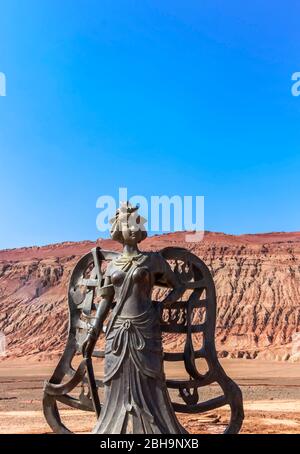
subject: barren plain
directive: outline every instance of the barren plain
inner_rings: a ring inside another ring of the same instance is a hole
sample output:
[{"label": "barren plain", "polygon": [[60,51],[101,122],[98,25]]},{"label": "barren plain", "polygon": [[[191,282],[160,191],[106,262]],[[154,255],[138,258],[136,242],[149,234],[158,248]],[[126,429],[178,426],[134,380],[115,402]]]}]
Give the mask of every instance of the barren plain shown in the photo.
[{"label": "barren plain", "polygon": [[[167,246],[186,247],[206,262],[212,272],[216,286],[218,310],[216,329],[216,343],[220,358],[227,373],[239,383],[243,392],[245,404],[245,421],[242,433],[300,433],[300,232],[288,233],[273,233],[237,236],[206,232],[203,241],[196,243],[187,243],[184,231],[171,234],[151,237],[142,244],[144,250],[158,250]],[[85,241],[77,243],[70,242],[40,247],[34,247],[0,251],[0,331],[7,341],[6,355],[0,358],[0,433],[47,433],[49,429],[43,418],[41,404],[43,381],[48,378],[64,347],[68,325],[66,293],[70,273],[79,257],[96,245],[104,248],[117,250],[119,246],[110,240],[98,240],[97,242]],[[200,417],[193,415],[177,415],[190,432],[222,432],[229,412],[225,409],[218,410]],[[75,432],[87,433],[94,424],[94,415],[64,408],[62,413],[65,420]],[[203,389],[202,399],[216,395],[217,390],[213,386]],[[179,377],[182,371],[174,366],[166,372]],[[167,340],[170,349],[176,340],[171,336]],[[101,361],[95,366],[100,377],[102,365]]]}]

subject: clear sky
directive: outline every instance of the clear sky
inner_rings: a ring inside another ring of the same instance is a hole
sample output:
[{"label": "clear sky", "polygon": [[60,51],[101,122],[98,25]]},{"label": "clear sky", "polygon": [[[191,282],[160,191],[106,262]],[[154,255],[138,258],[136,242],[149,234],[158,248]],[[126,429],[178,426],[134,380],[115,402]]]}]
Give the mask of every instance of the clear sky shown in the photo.
[{"label": "clear sky", "polygon": [[296,0],[225,0],[145,0],[141,1],[117,0],[0,0],[0,71],[6,74],[7,96],[0,99],[0,248],[73,240],[94,239],[100,235],[96,228],[96,199],[103,194],[116,195],[120,186],[128,187],[129,195],[205,195],[205,229],[230,233],[300,230],[300,136],[300,97],[291,96],[291,75],[300,69],[300,2]]}]

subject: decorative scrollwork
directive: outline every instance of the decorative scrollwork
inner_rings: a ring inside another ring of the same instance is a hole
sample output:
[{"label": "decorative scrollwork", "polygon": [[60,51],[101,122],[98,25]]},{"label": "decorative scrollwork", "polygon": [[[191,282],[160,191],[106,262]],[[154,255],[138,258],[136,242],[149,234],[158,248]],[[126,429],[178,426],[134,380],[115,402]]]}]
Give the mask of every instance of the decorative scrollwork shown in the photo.
[{"label": "decorative scrollwork", "polygon": [[[163,333],[185,336],[183,351],[164,352],[164,361],[183,361],[190,378],[186,380],[167,379],[168,389],[177,389],[183,403],[173,402],[174,410],[185,413],[201,413],[228,404],[231,409],[231,418],[225,433],[237,433],[240,429],[243,419],[242,395],[240,389],[225,373],[218,360],[214,341],[216,314],[216,298],[214,282],[210,273],[203,261],[185,249],[171,247],[163,249],[161,253],[185,288],[182,298],[170,307],[162,309],[161,328]],[[101,295],[101,289],[104,284],[103,276],[105,264],[118,256],[118,253],[95,248],[79,260],[71,275],[68,293],[69,315],[69,333],[65,350],[50,380],[45,383],[43,405],[45,417],[55,433],[72,433],[63,423],[60,418],[57,402],[63,403],[71,407],[87,411],[94,411],[98,417],[101,410],[98,392],[98,388],[102,386],[102,382],[94,377],[92,359],[83,358],[76,371],[72,366],[72,361],[76,353],[82,353],[82,347],[87,335]],[[218,382],[224,394],[204,402],[199,401],[199,388]],[[197,358],[205,358],[209,370],[203,375],[198,369]],[[92,356],[104,358],[104,350],[94,350]],[[202,340],[202,345],[195,347],[193,340],[194,336],[198,336]],[[69,394],[80,385],[80,392],[77,399]],[[125,323],[124,329],[130,329]]]},{"label": "decorative scrollwork", "polygon": [[[216,296],[214,283],[210,272],[202,260],[185,249],[170,247],[160,251],[164,258],[168,261],[189,294],[187,301],[178,301],[175,305],[178,314],[167,323],[162,323],[162,330],[169,333],[184,333],[186,338],[183,352],[165,352],[165,361],[184,361],[186,370],[190,376],[189,380],[177,380],[167,379],[167,384],[170,389],[177,389],[185,404],[173,403],[174,410],[186,413],[202,413],[228,404],[231,409],[231,419],[224,433],[236,433],[240,430],[244,416],[243,409],[242,395],[238,386],[227,376],[218,360],[215,346]],[[224,395],[200,403],[198,389],[213,383],[219,383]],[[209,370],[204,374],[199,371],[196,363],[197,358],[205,358]],[[202,345],[198,349],[194,349],[193,336],[197,333],[202,333],[203,337]],[[185,318],[184,326],[179,323],[179,310],[184,310]],[[202,311],[197,317],[194,311]]]}]

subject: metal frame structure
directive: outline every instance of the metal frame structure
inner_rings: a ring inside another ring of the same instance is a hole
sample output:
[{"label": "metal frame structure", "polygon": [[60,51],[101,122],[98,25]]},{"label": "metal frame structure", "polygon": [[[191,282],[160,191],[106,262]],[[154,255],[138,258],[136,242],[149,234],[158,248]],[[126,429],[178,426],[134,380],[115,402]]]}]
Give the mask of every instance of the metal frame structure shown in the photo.
[{"label": "metal frame structure", "polygon": [[[178,301],[168,308],[161,307],[161,333],[183,334],[185,338],[183,351],[175,352],[164,352],[164,362],[183,362],[189,379],[183,380],[166,379],[167,388],[178,390],[182,403],[172,402],[174,410],[181,413],[200,414],[226,405],[230,405],[231,415],[229,423],[224,433],[229,434],[239,433],[244,418],[242,394],[237,384],[227,376],[218,359],[215,344],[216,302],[215,286],[210,272],[204,262],[185,248],[169,247],[160,251],[161,255],[168,261],[173,271],[184,286],[187,297]],[[73,270],[70,280],[68,294],[69,316],[69,331],[65,350],[50,380],[46,382],[44,387],[43,408],[46,420],[55,433],[73,433],[62,423],[57,403],[57,401],[76,409],[93,412],[99,417],[101,410],[98,389],[103,386],[102,381],[95,377],[92,362],[94,358],[104,358],[104,351],[94,350],[90,357],[83,357],[76,370],[71,364],[75,355],[82,354],[82,347],[98,304],[101,304],[101,290],[104,284],[104,264],[118,257],[118,252],[103,250],[97,247],[80,259]],[[222,390],[223,395],[206,401],[199,401],[199,389],[217,382]],[[200,357],[206,361],[208,369],[204,374],[200,373],[197,361]],[[193,336],[200,332],[203,339],[201,347],[195,348]],[[79,397],[74,397],[69,394],[80,387]],[[199,311],[204,312],[204,317],[200,320]],[[157,284],[165,289],[166,285],[162,282]]]}]

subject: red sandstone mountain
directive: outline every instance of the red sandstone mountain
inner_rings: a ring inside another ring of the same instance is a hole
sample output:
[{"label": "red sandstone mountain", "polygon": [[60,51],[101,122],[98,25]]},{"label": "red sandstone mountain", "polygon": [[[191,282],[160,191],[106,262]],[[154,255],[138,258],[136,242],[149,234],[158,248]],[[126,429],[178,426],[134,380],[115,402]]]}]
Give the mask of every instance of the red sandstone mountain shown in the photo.
[{"label": "red sandstone mountain", "polygon": [[[179,246],[188,248],[205,261],[213,273],[218,295],[217,347],[221,356],[294,360],[300,355],[300,340],[296,333],[300,326],[300,232],[288,233],[274,233],[237,236],[206,232],[203,242],[186,244],[184,231],[145,239],[143,243],[144,250],[157,250],[167,246]],[[65,341],[67,330],[67,306],[66,295],[68,280],[72,269],[79,257],[90,250],[96,244],[90,241],[75,243],[64,243],[45,246],[0,251],[0,331],[6,335],[8,346],[7,352],[9,357],[16,356],[51,354],[61,352]],[[118,244],[110,240],[100,240],[96,243],[106,249],[118,249]]]}]

